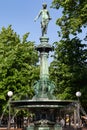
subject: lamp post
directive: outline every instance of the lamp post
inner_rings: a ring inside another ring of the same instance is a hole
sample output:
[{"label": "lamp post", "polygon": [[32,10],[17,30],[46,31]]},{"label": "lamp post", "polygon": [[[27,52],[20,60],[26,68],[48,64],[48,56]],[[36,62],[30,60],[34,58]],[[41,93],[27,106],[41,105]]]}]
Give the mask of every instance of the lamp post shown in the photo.
[{"label": "lamp post", "polygon": [[9,100],[9,115],[8,126],[8,130],[10,130],[10,124],[11,116],[10,109],[11,109],[10,105],[11,97],[13,96],[13,92],[12,91],[8,91],[7,96],[8,94]]},{"label": "lamp post", "polygon": [[77,108],[77,113],[78,125],[78,129],[81,130],[80,121],[80,103],[79,99],[81,96],[81,92],[79,91],[75,93],[77,94],[76,95],[78,99]]}]

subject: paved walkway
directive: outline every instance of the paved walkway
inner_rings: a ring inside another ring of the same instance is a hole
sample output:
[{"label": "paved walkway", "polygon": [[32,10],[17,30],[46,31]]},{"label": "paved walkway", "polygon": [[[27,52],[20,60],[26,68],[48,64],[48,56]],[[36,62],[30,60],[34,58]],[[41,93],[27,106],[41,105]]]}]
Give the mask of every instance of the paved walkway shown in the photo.
[{"label": "paved walkway", "polygon": [[82,130],[87,130],[87,128],[82,128]]},{"label": "paved walkway", "polygon": [[74,128],[72,127],[67,127],[69,126],[65,127],[64,126],[63,130],[74,130]]},{"label": "paved walkway", "polygon": [[76,129],[72,127],[66,126],[68,127],[64,127],[63,130],[87,130],[87,128]]},{"label": "paved walkway", "polygon": [[[77,130],[79,129],[75,129],[72,127],[66,126],[68,127],[64,127],[63,130]],[[16,128],[12,128],[9,130],[24,130],[20,128],[16,129],[18,128],[14,129]],[[0,130],[7,130],[7,128],[0,128]],[[87,128],[83,128],[80,130],[87,130]]]}]

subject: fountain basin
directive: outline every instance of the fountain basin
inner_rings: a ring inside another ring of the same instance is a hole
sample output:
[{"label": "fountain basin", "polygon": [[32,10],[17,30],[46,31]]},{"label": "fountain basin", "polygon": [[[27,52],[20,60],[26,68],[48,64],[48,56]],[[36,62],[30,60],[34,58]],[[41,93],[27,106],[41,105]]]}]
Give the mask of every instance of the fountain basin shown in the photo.
[{"label": "fountain basin", "polygon": [[55,108],[64,107],[68,105],[77,103],[77,101],[69,100],[47,100],[43,99],[45,100],[25,100],[11,101],[11,105],[14,107],[19,108],[34,108],[35,109],[39,107],[40,108],[45,108],[43,107],[47,108],[45,107],[50,108]]}]

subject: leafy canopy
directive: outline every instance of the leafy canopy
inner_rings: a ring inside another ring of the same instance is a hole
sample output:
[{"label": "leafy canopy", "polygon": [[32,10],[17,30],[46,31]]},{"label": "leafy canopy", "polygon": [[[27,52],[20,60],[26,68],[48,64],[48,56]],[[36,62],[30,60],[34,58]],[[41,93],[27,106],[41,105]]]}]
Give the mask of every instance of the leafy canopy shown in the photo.
[{"label": "leafy canopy", "polygon": [[[65,37],[71,34],[76,35],[78,33],[82,32],[82,27],[85,27],[86,29],[87,25],[87,1],[85,0],[53,0],[52,5],[52,7],[57,9],[62,8],[62,14],[61,18],[57,19],[56,24],[60,26],[62,33],[62,35],[59,31],[59,35],[60,34],[64,37]],[[85,34],[86,37],[85,38],[87,37]]]},{"label": "leafy canopy", "polygon": [[0,106],[1,104],[0,108],[2,108],[1,112],[3,110],[8,99],[7,92],[9,91],[13,91],[13,98],[18,99],[28,98],[28,99],[32,97],[33,95],[33,90],[32,86],[34,81],[36,81],[39,77],[39,66],[37,66],[38,59],[38,55],[34,48],[34,43],[30,41],[27,40],[29,33],[24,34],[21,40],[18,34],[12,30],[11,24],[10,26],[6,27],[8,28],[2,27],[2,29],[0,32]]}]

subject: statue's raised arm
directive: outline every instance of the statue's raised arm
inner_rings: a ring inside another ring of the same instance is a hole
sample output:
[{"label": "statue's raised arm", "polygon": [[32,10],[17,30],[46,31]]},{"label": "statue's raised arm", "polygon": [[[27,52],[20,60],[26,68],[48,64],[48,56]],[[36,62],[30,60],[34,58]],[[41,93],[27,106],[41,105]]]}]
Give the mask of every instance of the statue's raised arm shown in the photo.
[{"label": "statue's raised arm", "polygon": [[47,29],[49,21],[50,19],[51,21],[51,18],[48,10],[47,9],[47,4],[45,3],[43,3],[42,7],[43,5],[43,8],[39,13],[34,20],[35,22],[41,15],[41,26],[42,32],[42,36],[46,36],[44,35],[47,34]]}]

